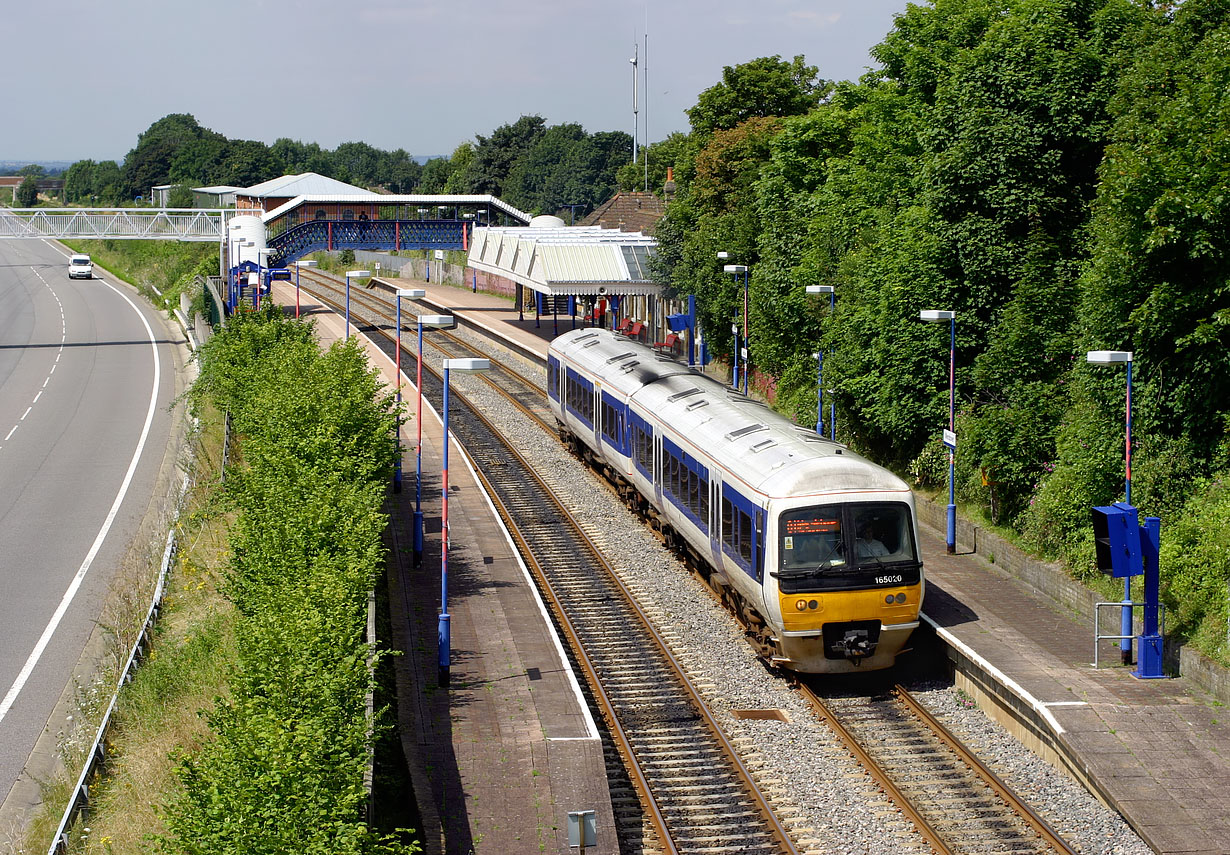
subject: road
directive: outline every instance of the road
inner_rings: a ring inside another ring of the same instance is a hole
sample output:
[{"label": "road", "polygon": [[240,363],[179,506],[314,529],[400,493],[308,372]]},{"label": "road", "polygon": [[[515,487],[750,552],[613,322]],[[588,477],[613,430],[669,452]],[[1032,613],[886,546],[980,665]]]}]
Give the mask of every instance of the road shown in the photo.
[{"label": "road", "polygon": [[182,335],[133,290],[98,269],[94,280],[68,280],[66,253],[52,243],[30,240],[0,241],[0,801],[19,802],[48,747],[45,739],[26,775],[21,774],[45,729],[53,736],[64,724],[56,707],[95,628],[103,602],[131,546],[151,535],[142,522],[167,492],[174,453],[167,450],[178,417],[169,412],[183,364]]}]

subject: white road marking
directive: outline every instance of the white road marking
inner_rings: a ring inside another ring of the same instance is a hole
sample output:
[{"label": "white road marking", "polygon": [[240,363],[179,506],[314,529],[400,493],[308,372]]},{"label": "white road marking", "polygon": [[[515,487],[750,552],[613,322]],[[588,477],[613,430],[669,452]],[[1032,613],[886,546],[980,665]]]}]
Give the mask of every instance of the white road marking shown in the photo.
[{"label": "white road marking", "polygon": [[146,329],[154,361],[153,379],[148,409],[139,440],[122,483],[104,522],[86,556],[18,676],[0,703],[0,722],[4,719],[32,674],[42,655],[68,609],[114,522],[134,475],[149,434],[157,407],[157,396],[161,373],[161,366],[156,339],[148,320],[128,295],[109,283],[99,280],[126,301],[137,315]]},{"label": "white road marking", "polygon": [[9,432],[5,438],[6,443],[10,439],[17,429],[18,426],[15,425]]}]

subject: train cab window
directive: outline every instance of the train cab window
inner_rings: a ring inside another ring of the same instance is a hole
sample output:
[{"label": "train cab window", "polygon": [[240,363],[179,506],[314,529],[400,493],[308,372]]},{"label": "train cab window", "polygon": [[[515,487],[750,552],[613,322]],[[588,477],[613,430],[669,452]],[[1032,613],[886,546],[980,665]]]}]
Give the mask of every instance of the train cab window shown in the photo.
[{"label": "train cab window", "polygon": [[351,209],[344,209],[342,216],[343,221],[353,221],[355,218],[355,212]]},{"label": "train cab window", "polygon": [[317,209],[314,216],[314,220],[323,220],[327,219],[327,212],[323,209]]},{"label": "train cab window", "polygon": [[908,505],[901,503],[849,503],[796,509],[782,513],[779,523],[779,565],[775,573],[783,592],[847,590],[885,584],[916,584],[920,577],[920,567],[914,542],[912,520]]}]

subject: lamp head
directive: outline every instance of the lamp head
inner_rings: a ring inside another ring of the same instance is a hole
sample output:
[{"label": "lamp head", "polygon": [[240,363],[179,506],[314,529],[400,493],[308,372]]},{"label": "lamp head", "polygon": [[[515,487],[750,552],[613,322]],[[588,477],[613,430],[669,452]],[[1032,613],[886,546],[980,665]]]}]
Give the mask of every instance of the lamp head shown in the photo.
[{"label": "lamp head", "polygon": [[723,266],[723,272],[733,274],[747,273],[748,268],[746,265],[729,264]]},{"label": "lamp head", "polygon": [[454,371],[462,373],[474,373],[491,370],[490,360],[487,358],[453,358],[443,360],[443,367],[445,370]]},{"label": "lamp head", "polygon": [[928,322],[950,321],[955,319],[955,312],[943,310],[923,310],[919,312],[919,319]]},{"label": "lamp head", "polygon": [[1133,361],[1133,352],[1117,351],[1089,351],[1087,354],[1087,362],[1092,364],[1111,365],[1125,363],[1129,363]]},{"label": "lamp head", "polygon": [[359,278],[372,276],[370,270],[352,270],[345,273],[346,278]]},{"label": "lamp head", "polygon": [[835,290],[834,286],[828,285],[808,285],[806,288],[806,293],[811,294],[832,294]]},{"label": "lamp head", "polygon": [[420,315],[417,319],[419,324],[423,327],[429,328],[452,329],[456,327],[456,322],[454,316],[450,315]]},{"label": "lamp head", "polygon": [[426,292],[425,289],[396,289],[396,295],[398,298],[411,299],[418,299],[426,296]]}]

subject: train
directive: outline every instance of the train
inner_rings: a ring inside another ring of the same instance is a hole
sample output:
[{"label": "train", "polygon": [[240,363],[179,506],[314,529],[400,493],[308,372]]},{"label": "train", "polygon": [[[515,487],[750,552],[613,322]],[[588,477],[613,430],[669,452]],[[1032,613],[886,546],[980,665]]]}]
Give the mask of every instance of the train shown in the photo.
[{"label": "train", "polygon": [[843,674],[891,667],[917,625],[925,585],[913,495],[904,480],[847,448],[791,421],[666,354],[609,330],[587,327],[561,334],[548,345],[547,397],[562,439],[610,480],[628,505],[651,521],[669,546],[688,557],[743,625],[757,652],[774,667],[810,674]]}]

